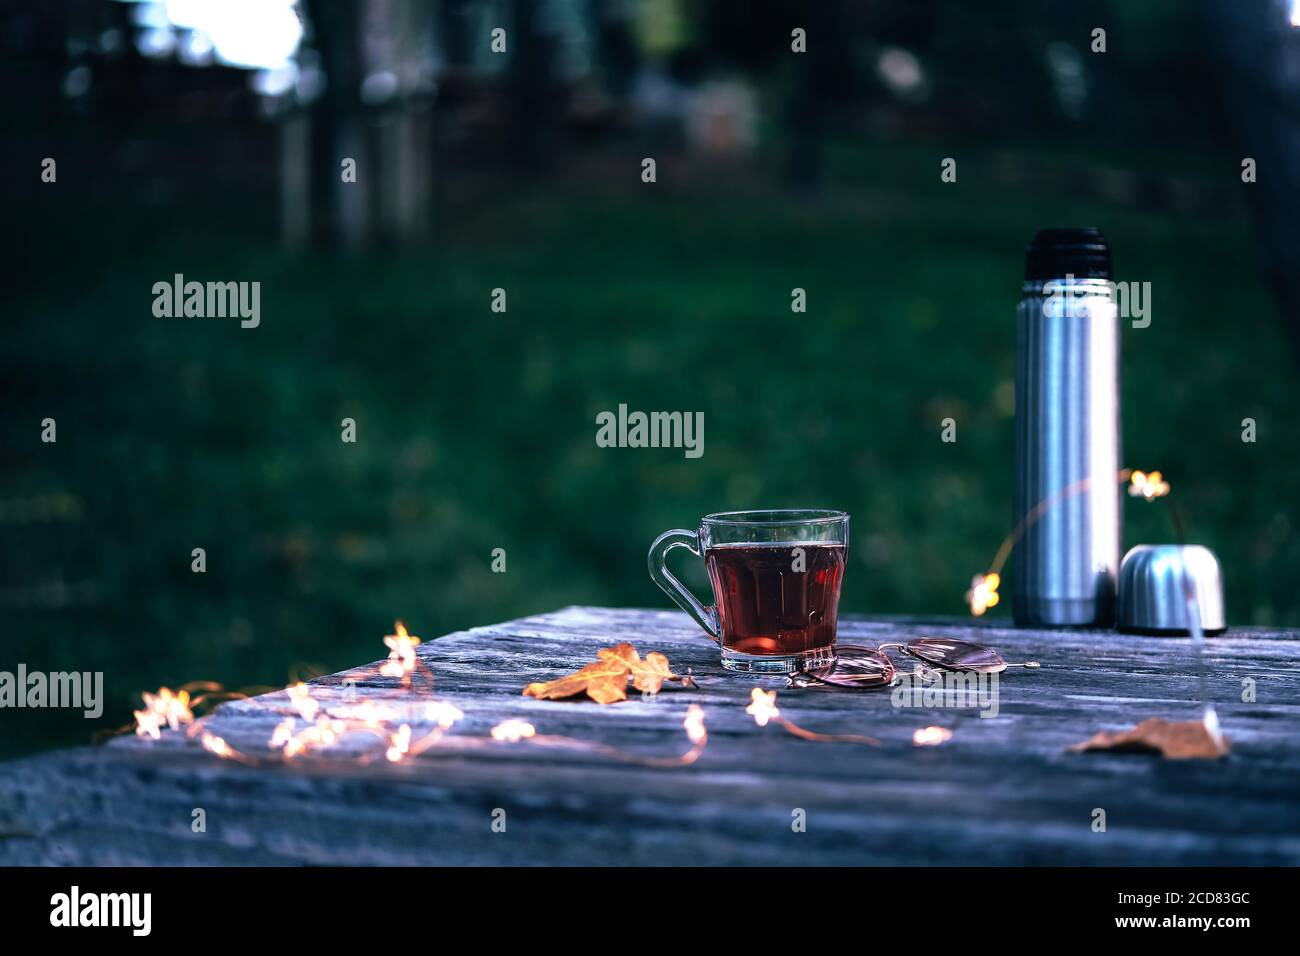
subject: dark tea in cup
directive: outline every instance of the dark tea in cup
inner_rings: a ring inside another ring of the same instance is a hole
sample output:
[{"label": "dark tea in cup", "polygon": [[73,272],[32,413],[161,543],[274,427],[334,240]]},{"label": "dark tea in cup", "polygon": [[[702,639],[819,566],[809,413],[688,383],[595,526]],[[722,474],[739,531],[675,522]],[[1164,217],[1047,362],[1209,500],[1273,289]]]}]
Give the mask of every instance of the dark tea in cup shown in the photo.
[{"label": "dark tea in cup", "polygon": [[800,655],[832,647],[835,641],[837,608],[847,549],[841,543],[809,543],[770,544],[721,544],[705,549],[705,562],[715,593],[723,647],[748,655]]},{"label": "dark tea in cup", "polygon": [[[652,546],[647,560],[652,578],[720,644],[722,665],[730,670],[788,674],[833,664],[839,594],[845,568],[848,537],[848,515],[838,511],[808,510],[778,510],[718,513],[704,517],[699,531],[675,530],[661,535]],[[704,560],[715,598],[714,605],[704,606],[667,568],[665,561],[667,551],[683,546]]]}]

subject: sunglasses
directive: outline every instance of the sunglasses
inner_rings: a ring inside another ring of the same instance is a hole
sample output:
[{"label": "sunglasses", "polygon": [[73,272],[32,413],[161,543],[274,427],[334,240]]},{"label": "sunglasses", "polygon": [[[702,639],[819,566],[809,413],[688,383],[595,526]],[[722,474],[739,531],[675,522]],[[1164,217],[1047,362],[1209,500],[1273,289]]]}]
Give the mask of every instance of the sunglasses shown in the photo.
[{"label": "sunglasses", "polygon": [[963,640],[939,638],[921,638],[905,643],[884,643],[875,648],[859,645],[836,645],[836,659],[830,664],[797,673],[788,678],[789,686],[800,687],[823,685],[868,689],[889,686],[894,682],[897,667],[884,651],[895,649],[927,665],[951,671],[982,673],[999,673],[1011,667],[1040,668],[1039,662],[1008,663],[996,649]]}]

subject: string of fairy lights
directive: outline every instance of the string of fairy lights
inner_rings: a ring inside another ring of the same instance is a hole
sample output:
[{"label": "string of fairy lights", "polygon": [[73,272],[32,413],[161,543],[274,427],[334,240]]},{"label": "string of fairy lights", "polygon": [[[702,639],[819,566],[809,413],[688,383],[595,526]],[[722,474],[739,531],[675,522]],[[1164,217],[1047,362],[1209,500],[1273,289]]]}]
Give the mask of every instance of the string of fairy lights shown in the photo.
[{"label": "string of fairy lights", "polygon": [[[640,766],[667,768],[688,766],[701,758],[709,740],[702,706],[690,704],[681,723],[689,746],[678,755],[656,756],[634,753],[596,741],[539,732],[533,723],[519,718],[502,719],[484,736],[450,733],[465,715],[453,702],[433,696],[434,673],[416,654],[421,640],[398,621],[394,633],[383,638],[389,656],[369,671],[349,672],[353,680],[374,676],[399,680],[402,691],[414,694],[422,723],[432,728],[417,736],[411,725],[411,709],[370,700],[336,703],[320,700],[302,680],[284,688],[288,711],[260,752],[239,749],[208,729],[216,707],[222,703],[254,696],[251,692],[229,691],[214,682],[202,681],[142,694],[143,708],[133,712],[134,724],[120,729],[149,740],[161,741],[164,730],[182,733],[219,758],[256,767],[308,760],[342,759],[359,766],[382,760],[397,764],[440,747],[487,747],[507,745],[566,748]],[[987,572],[975,575],[964,599],[976,618],[998,604],[1002,567],[1025,530],[1059,501],[1088,489],[1089,478],[1058,491],[1029,511],[1002,542]],[[759,728],[775,725],[795,737],[813,742],[879,745],[881,741],[865,735],[820,733],[804,728],[780,713],[776,691],[754,687],[745,710]],[[1169,495],[1170,487],[1160,472],[1125,469],[1117,473],[1116,480],[1129,482],[1128,495],[1149,501]],[[943,744],[954,736],[950,727],[930,726],[914,730],[911,743],[919,747]],[[340,747],[344,739],[369,736],[374,743],[358,751]]]},{"label": "string of fairy lights", "polygon": [[[434,685],[434,673],[415,653],[421,641],[399,621],[393,634],[384,637],[389,656],[370,671],[353,672],[352,678],[382,677],[399,679],[402,690],[415,693],[423,721],[433,728],[417,737],[404,709],[373,701],[329,703],[314,696],[309,685],[301,681],[285,688],[289,713],[276,726],[262,753],[238,749],[208,729],[213,713],[196,716],[195,708],[251,696],[243,692],[228,692],[212,682],[194,682],[175,691],[164,687],[155,694],[143,693],[143,708],[133,712],[135,735],[161,741],[163,730],[181,731],[215,756],[257,767],[319,757],[337,749],[345,738],[361,734],[374,738],[374,746],[344,756],[349,762],[364,765],[382,758],[394,764],[425,752],[443,743],[464,713],[450,701],[427,696]],[[456,735],[455,746],[529,743],[583,750],[624,762],[663,767],[687,765],[696,761],[708,743],[702,708],[692,703],[682,723],[690,746],[684,753],[668,757],[643,756],[596,742],[559,735],[539,734],[533,724],[515,717],[500,722],[484,737]]]},{"label": "string of fairy lights", "polygon": [[[217,757],[255,766],[289,762],[332,750],[348,735],[365,734],[375,738],[375,746],[347,759],[362,766],[382,757],[395,764],[441,745],[454,725],[465,716],[451,701],[423,698],[422,716],[434,728],[417,738],[398,708],[367,700],[356,704],[331,704],[314,697],[309,686],[301,681],[285,688],[289,710],[294,711],[277,724],[263,754],[240,750],[207,729],[212,715],[196,716],[195,708],[250,696],[242,692],[227,692],[211,682],[196,682],[174,691],[168,688],[142,695],[144,708],[133,712],[136,736],[161,741],[163,730],[181,731]],[[691,704],[681,722],[690,747],[680,754],[664,757],[636,754],[598,742],[554,734],[540,734],[532,723],[514,717],[495,724],[486,737],[456,735],[455,747],[524,743],[586,751],[623,762],[652,767],[675,767],[693,764],[702,754],[709,740],[702,706]],[[413,652],[420,641],[398,621],[395,634],[384,637],[390,656],[372,671],[374,675],[399,678],[404,690],[414,690],[421,679],[431,688],[434,674]],[[824,734],[811,731],[782,716],[776,704],[776,692],[754,688],[746,711],[761,728],[771,723],[802,739],[879,745],[877,739],[858,735]]]},{"label": "string of fairy lights", "polygon": [[[1065,487],[1037,504],[1024,515],[1013,529],[1003,540],[987,572],[972,577],[971,588],[965,593],[965,599],[972,615],[978,617],[1000,602],[998,590],[1001,582],[1001,572],[1015,545],[1028,528],[1059,502],[1091,488],[1092,478],[1088,477]],[[1149,501],[1167,496],[1171,488],[1160,471],[1147,472],[1126,468],[1118,471],[1115,481],[1129,482],[1128,495]]]}]

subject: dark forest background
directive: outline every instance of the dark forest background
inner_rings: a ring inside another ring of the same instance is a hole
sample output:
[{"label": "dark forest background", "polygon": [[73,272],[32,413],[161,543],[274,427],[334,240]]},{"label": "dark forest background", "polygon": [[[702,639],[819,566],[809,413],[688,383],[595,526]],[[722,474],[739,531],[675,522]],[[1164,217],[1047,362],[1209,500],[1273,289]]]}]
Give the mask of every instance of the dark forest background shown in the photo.
[{"label": "dark forest background", "polygon": [[[1214,548],[1223,563],[1231,624],[1300,624],[1297,401],[1300,39],[1288,2],[763,2],[388,0],[220,5],[88,1],[0,5],[6,275],[0,379],[0,669],[104,670],[108,709],[97,724],[68,711],[6,712],[0,719],[0,754],[75,742],[127,720],[140,692],[204,677],[242,688],[376,659],[396,617],[424,637],[572,604],[666,606],[643,560],[652,537],[715,510],[788,506],[843,507],[854,520],[843,606],[855,613],[960,615],[971,574],[984,570],[1011,522],[1014,315],[1026,242],[1041,225],[1098,225],[1112,240],[1118,279],[1152,283],[1151,327],[1122,329],[1123,463],[1166,473],[1191,539]],[[261,282],[261,324],[154,318],[151,287],[173,277]],[[704,412],[706,453],[597,448],[594,416],[618,407]],[[1125,500],[1125,546],[1174,538],[1165,506]],[[957,419],[958,442],[939,441],[944,417]],[[940,162],[957,159],[958,182],[940,182]],[[807,290],[807,313],[791,313],[792,288]],[[641,182],[642,158],[657,160],[657,182]],[[341,419],[357,421],[357,442],[340,441]],[[490,311],[492,289],[507,290],[507,312]],[[491,572],[492,549],[506,549],[507,573]],[[341,182],[342,159],[357,160],[357,182]],[[1257,182],[1242,182],[1242,158],[1257,160]],[[57,420],[57,443],[41,442],[44,418]],[[1256,420],[1258,441],[1242,443],[1242,419]],[[793,29],[806,30],[807,53],[791,52]],[[206,573],[190,571],[195,547],[206,549]],[[57,181],[41,181],[44,158],[57,160]],[[507,52],[491,51],[495,28],[506,30]]]}]

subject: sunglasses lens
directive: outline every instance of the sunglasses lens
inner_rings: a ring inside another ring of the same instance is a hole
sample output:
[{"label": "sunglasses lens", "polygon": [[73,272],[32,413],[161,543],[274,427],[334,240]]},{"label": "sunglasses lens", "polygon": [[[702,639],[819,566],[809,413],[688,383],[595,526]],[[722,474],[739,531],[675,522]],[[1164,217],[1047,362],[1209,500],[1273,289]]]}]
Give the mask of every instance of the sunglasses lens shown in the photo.
[{"label": "sunglasses lens", "polygon": [[891,661],[877,649],[856,645],[840,645],[835,647],[836,659],[830,666],[809,671],[807,676],[816,679],[812,682],[861,689],[867,689],[887,686],[894,680],[895,668]]},{"label": "sunglasses lens", "polygon": [[996,650],[982,645],[959,640],[936,638],[924,638],[909,642],[906,646],[906,651],[913,656],[932,665],[953,670],[987,673],[1001,672],[1006,669],[1007,663]]}]

